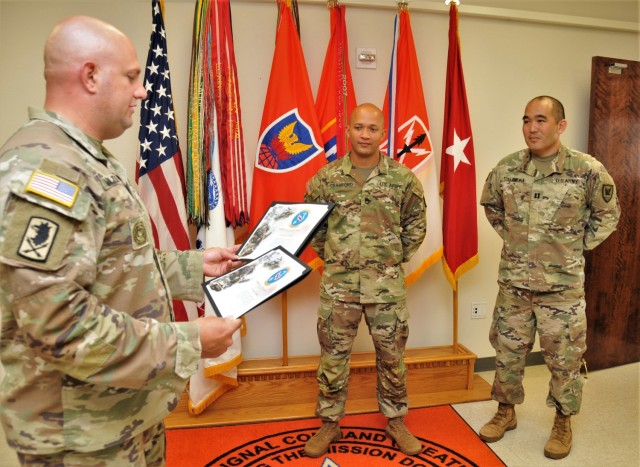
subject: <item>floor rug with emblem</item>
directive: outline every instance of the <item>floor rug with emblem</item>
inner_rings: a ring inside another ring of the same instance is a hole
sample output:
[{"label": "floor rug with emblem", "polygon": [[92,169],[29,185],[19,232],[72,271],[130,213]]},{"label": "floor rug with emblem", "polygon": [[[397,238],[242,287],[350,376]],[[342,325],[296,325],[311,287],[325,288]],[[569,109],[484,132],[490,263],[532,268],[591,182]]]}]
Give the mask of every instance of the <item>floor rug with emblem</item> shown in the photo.
[{"label": "floor rug with emblem", "polygon": [[469,466],[501,466],[505,465],[465,422],[450,405],[411,409],[405,421],[408,428],[423,444],[423,451],[415,456],[403,455],[385,435],[386,418],[379,413],[350,415],[341,420],[342,439],[331,445],[329,451],[321,457],[313,459],[304,455],[304,444],[319,427],[318,419],[309,419],[203,428],[173,429],[167,430],[167,467],[273,467],[278,466],[357,467],[376,467],[399,466],[419,467],[434,466],[460,467]]}]

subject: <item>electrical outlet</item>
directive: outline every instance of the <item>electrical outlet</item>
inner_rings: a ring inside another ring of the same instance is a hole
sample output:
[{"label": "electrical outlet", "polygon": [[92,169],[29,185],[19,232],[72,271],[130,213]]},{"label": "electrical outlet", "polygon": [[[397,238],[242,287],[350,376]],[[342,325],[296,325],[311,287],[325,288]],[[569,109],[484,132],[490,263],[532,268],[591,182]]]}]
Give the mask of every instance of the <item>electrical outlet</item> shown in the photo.
[{"label": "electrical outlet", "polygon": [[486,303],[472,303],[471,306],[471,318],[474,319],[482,319],[486,317]]}]

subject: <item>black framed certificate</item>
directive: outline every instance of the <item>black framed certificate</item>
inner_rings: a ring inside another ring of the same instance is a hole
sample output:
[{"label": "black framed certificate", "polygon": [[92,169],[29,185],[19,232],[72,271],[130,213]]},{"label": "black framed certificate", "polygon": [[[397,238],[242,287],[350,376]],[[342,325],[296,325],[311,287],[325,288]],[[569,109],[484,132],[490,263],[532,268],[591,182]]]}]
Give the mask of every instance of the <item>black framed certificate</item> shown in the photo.
[{"label": "black framed certificate", "polygon": [[295,284],[303,278],[311,271],[310,267],[283,248],[278,246],[252,261],[245,264],[222,276],[206,281],[203,285],[206,294],[216,314],[221,317],[227,317],[238,318]]},{"label": "black framed certificate", "polygon": [[279,246],[297,257],[309,243],[314,233],[326,218],[334,207],[334,203],[297,203],[273,202],[267,210],[259,222],[242,245],[237,253],[241,260],[252,260]]}]

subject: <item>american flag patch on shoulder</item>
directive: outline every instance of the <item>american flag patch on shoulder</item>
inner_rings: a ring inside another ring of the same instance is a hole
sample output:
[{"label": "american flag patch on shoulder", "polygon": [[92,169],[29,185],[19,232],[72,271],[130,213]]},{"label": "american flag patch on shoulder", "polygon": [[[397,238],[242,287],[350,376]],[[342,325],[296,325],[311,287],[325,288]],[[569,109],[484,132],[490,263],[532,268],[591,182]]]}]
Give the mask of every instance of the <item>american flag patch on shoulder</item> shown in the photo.
[{"label": "american flag patch on shoulder", "polygon": [[78,186],[61,178],[55,176],[38,170],[36,170],[32,175],[26,187],[26,191],[33,193],[60,204],[69,208],[72,207],[77,197],[79,190]]}]

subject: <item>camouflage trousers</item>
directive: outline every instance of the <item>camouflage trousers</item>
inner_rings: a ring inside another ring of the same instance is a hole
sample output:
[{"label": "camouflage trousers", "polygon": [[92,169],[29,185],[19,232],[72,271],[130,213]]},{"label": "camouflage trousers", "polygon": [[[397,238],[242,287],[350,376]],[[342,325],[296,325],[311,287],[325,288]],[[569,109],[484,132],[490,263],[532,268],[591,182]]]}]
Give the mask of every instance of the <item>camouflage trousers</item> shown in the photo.
[{"label": "camouflage trousers", "polygon": [[324,421],[339,421],[345,414],[345,404],[348,392],[351,351],[363,313],[373,342],[376,354],[377,398],[380,412],[387,417],[392,418],[406,415],[408,408],[408,401],[406,387],[406,369],[404,363],[404,352],[408,336],[408,322],[409,314],[405,302],[378,304],[350,303],[321,299],[317,325],[317,330],[321,351],[321,356],[317,376],[319,393],[315,414]]},{"label": "camouflage trousers", "polygon": [[164,424],[161,422],[121,444],[95,452],[84,452],[68,451],[47,455],[37,455],[18,453],[18,459],[21,466],[38,467],[120,467],[124,466],[137,467],[163,467],[165,463],[165,437]]},{"label": "camouflage trousers", "polygon": [[579,413],[582,399],[583,378],[580,372],[582,357],[586,349],[586,320],[584,290],[576,290],[548,293],[537,293],[500,284],[490,331],[490,341],[496,352],[496,371],[492,391],[492,398],[500,403],[519,404],[524,401],[524,390],[522,382],[525,368],[525,358],[533,348],[536,331],[539,335],[541,351],[551,376],[547,398],[547,405],[555,408],[567,416]]}]

